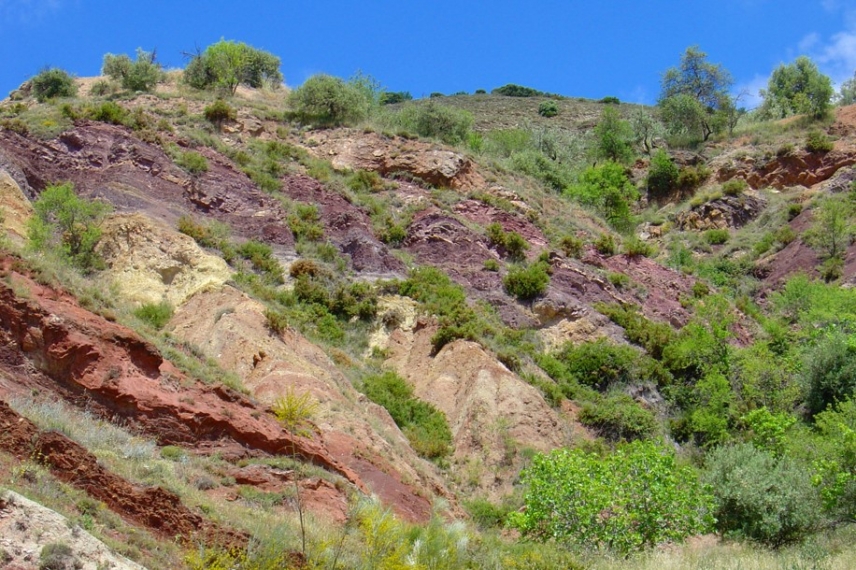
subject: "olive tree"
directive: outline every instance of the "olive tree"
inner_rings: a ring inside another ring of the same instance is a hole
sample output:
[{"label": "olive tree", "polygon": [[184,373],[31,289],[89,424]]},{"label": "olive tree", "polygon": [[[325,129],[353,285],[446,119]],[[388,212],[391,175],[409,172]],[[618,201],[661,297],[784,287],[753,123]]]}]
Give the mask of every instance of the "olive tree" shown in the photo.
[{"label": "olive tree", "polygon": [[661,81],[661,94],[658,103],[663,121],[672,133],[684,133],[706,140],[713,134],[721,131],[727,126],[729,114],[736,110],[728,91],[733,83],[730,73],[720,64],[709,63],[707,55],[696,46],[691,46],[683,53],[679,66],[668,69],[664,74]]},{"label": "olive tree", "polygon": [[834,91],[829,77],[821,73],[809,57],[800,55],[792,64],[782,64],[774,70],[769,80],[767,89],[760,92],[764,100],[761,109],[762,116],[773,118],[782,118],[796,114],[805,114],[815,118],[822,118],[827,114]]}]

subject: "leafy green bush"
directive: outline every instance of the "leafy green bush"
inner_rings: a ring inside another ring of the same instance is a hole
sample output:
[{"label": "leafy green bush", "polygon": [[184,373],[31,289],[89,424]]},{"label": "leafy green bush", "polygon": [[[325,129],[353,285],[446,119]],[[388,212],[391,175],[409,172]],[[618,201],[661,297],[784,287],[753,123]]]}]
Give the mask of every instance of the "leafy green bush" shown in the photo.
[{"label": "leafy green bush", "polygon": [[280,334],[288,329],[288,317],[284,313],[270,309],[266,309],[264,314],[267,327],[276,334]]},{"label": "leafy green bush", "polygon": [[59,68],[46,68],[39,72],[31,81],[33,94],[39,102],[42,102],[59,97],[74,97],[77,93],[77,87],[72,76],[65,71]]},{"label": "leafy green bush", "polygon": [[829,406],[851,398],[856,390],[856,347],[849,336],[839,332],[831,332],[818,339],[814,345],[808,348],[803,359],[803,380],[807,390],[805,403],[809,413],[813,415],[824,411]]},{"label": "leafy green bush", "polygon": [[173,315],[173,308],[171,304],[165,301],[156,304],[152,303],[145,304],[135,310],[133,314],[139,319],[145,322],[154,328],[158,330],[162,329],[169,321]]},{"label": "leafy green bush", "polygon": [[348,177],[346,183],[348,187],[356,192],[376,192],[384,189],[384,185],[383,180],[377,172],[367,170],[359,169]]},{"label": "leafy green bush", "polygon": [[175,163],[190,174],[196,176],[208,171],[209,167],[208,161],[205,156],[195,151],[186,151],[184,152],[180,152],[175,159]]},{"label": "leafy green bush", "polygon": [[720,531],[775,546],[803,539],[818,528],[821,505],[817,491],[813,488],[808,470],[787,458],[779,458],[750,444],[739,444],[734,446],[718,448],[709,454],[703,479],[712,488],[716,501],[715,517]]},{"label": "leafy green bush", "polygon": [[399,127],[423,137],[438,139],[448,144],[455,144],[467,140],[473,121],[471,113],[432,101],[422,104],[407,104],[399,110],[395,116],[395,120]]},{"label": "leafy green bush", "polygon": [[394,372],[389,371],[381,374],[368,376],[364,379],[362,389],[368,398],[387,409],[395,422],[408,438],[413,448],[419,455],[431,459],[437,459],[447,455],[451,452],[452,435],[444,414],[438,410],[434,406],[415,397],[409,384]]},{"label": "leafy green bush", "polygon": [[99,201],[90,201],[79,197],[75,194],[71,182],[60,185],[48,186],[33,203],[34,215],[28,222],[28,235],[30,246],[36,250],[52,250],[85,272],[89,272],[101,268],[104,263],[94,249],[101,236],[100,224],[102,220],[111,209],[110,204]]},{"label": "leafy green bush", "polygon": [[495,95],[500,95],[512,97],[526,97],[545,96],[549,96],[550,94],[536,90],[532,88],[522,86],[513,84],[508,84],[494,89],[490,92]]},{"label": "leafy green bush", "polygon": [[620,100],[618,97],[612,96],[607,96],[598,101],[602,104],[607,104],[618,105],[620,104]]},{"label": "leafy green bush", "polygon": [[511,166],[518,172],[531,176],[557,191],[561,192],[571,184],[572,176],[567,166],[550,158],[540,151],[533,149],[528,149],[512,154],[511,159]]},{"label": "leafy green bush", "polygon": [[549,118],[557,116],[559,112],[558,106],[556,102],[551,100],[540,102],[538,109],[538,114],[544,117]]},{"label": "leafy green bush", "polygon": [[82,567],[81,563],[76,557],[71,547],[64,542],[51,542],[42,547],[39,557],[39,570],[65,570]]},{"label": "leafy green bush", "polygon": [[605,218],[612,227],[618,230],[627,230],[632,224],[632,218],[629,205],[639,199],[639,193],[628,177],[625,168],[619,164],[610,161],[598,166],[593,166],[586,169],[580,176],[578,182],[567,189],[566,194],[584,205],[592,207]]},{"label": "leafy green bush", "polygon": [[725,196],[740,196],[748,187],[748,183],[744,179],[734,178],[722,184],[722,191]]},{"label": "leafy green bush", "polygon": [[602,398],[592,401],[583,402],[578,417],[580,423],[596,432],[599,436],[614,442],[639,440],[651,438],[657,433],[658,423],[653,413],[643,407],[626,394],[620,393],[612,393]]},{"label": "leafy green bush", "polygon": [[529,265],[523,265],[512,267],[503,279],[503,285],[505,290],[508,294],[525,301],[532,300],[545,292],[550,282],[550,277],[548,271],[548,264],[541,262],[537,262]]},{"label": "leafy green bush", "polygon": [[132,61],[128,55],[105,54],[103,60],[102,73],[121,84],[123,88],[132,91],[141,91],[145,92],[152,91],[163,77],[161,65],[155,61],[155,52],[147,52],[138,47],[136,54],[136,60]]},{"label": "leafy green bush", "polygon": [[677,188],[678,184],[679,170],[665,150],[661,149],[657,149],[651,159],[647,179],[648,196],[656,200],[664,199],[670,196],[671,192]]},{"label": "leafy green bush", "polygon": [[803,208],[802,204],[798,203],[793,203],[788,205],[787,212],[788,221],[792,221],[795,218],[801,213]]},{"label": "leafy green bush", "polygon": [[316,74],[309,78],[298,88],[291,92],[288,100],[295,117],[300,121],[309,124],[320,126],[334,126],[357,123],[367,117],[371,103],[362,90],[340,78],[324,74]]},{"label": "leafy green bush", "polygon": [[808,152],[814,152],[823,153],[831,151],[834,146],[832,142],[825,133],[817,130],[811,130],[806,137],[805,148]]},{"label": "leafy green bush", "polygon": [[656,247],[652,244],[645,241],[634,236],[624,242],[623,247],[625,254],[630,257],[653,257],[656,253]]},{"label": "leafy green bush", "polygon": [[381,92],[379,101],[381,105],[386,105],[402,103],[414,99],[411,93],[406,91],[398,92],[386,92],[386,91],[382,93]]},{"label": "leafy green bush", "polygon": [[675,331],[667,324],[649,320],[639,312],[639,308],[635,306],[624,306],[617,304],[611,304],[597,303],[594,308],[623,328],[629,341],[641,346],[656,360],[662,358],[663,349],[674,339]]},{"label": "leafy green bush", "polygon": [[542,541],[569,541],[585,549],[613,550],[623,554],[669,542],[678,542],[689,536],[710,531],[713,524],[712,516],[713,502],[708,489],[700,484],[696,474],[691,468],[677,465],[674,451],[652,442],[634,442],[617,447],[615,452],[604,456],[579,450],[558,449],[548,454],[537,454],[522,476],[527,488],[524,498],[526,509],[511,514],[510,523],[527,537]]},{"label": "leafy green bush", "polygon": [[282,75],[280,71],[280,59],[268,52],[254,48],[244,43],[224,40],[208,46],[203,52],[193,57],[185,69],[183,75],[185,83],[196,89],[218,88],[233,96],[238,86],[243,85],[258,88],[268,85],[275,88],[282,82]]},{"label": "leafy green bush", "polygon": [[107,101],[97,105],[86,108],[86,116],[92,120],[118,125],[124,125],[128,116],[128,111],[123,107],[112,101]]},{"label": "leafy green bush", "polygon": [[235,120],[237,116],[235,109],[225,101],[222,99],[217,99],[215,102],[207,106],[203,110],[203,116],[210,122],[216,125],[220,125],[226,121]]},{"label": "leafy green bush", "polygon": [[288,217],[288,224],[296,240],[319,241],[324,237],[324,230],[319,213],[318,208],[315,204],[305,203],[297,203],[295,209],[295,213]]},{"label": "leafy green bush", "polygon": [[602,255],[614,255],[617,250],[615,241],[612,234],[600,234],[594,244],[595,250]]},{"label": "leafy green bush", "polygon": [[575,236],[569,235],[565,235],[560,238],[559,243],[559,248],[561,249],[565,256],[570,257],[579,258],[582,253],[584,244],[583,241]]},{"label": "leafy green bush", "polygon": [[726,227],[721,229],[711,229],[704,232],[704,238],[706,242],[712,245],[719,245],[723,244],[727,242],[730,236],[730,232]]},{"label": "leafy green bush", "polygon": [[678,187],[685,192],[689,192],[698,188],[710,175],[710,170],[704,163],[697,166],[686,166],[680,169],[677,181]]},{"label": "leafy green bush", "polygon": [[496,246],[502,248],[509,258],[515,261],[522,261],[525,257],[525,253],[529,248],[529,244],[521,235],[514,231],[506,232],[499,223],[495,222],[488,225],[486,229],[486,233],[491,243]]},{"label": "leafy green bush", "polygon": [[626,163],[633,159],[633,151],[631,143],[634,135],[630,122],[623,119],[615,106],[610,105],[604,108],[599,121],[594,129],[594,151],[595,157],[621,163]]},{"label": "leafy green bush", "polygon": [[577,344],[567,343],[555,354],[556,358],[566,366],[568,373],[580,383],[603,392],[609,388],[618,384],[625,384],[642,380],[639,364],[641,359],[640,351],[629,346],[613,344],[602,338],[595,341],[584,342]]}]

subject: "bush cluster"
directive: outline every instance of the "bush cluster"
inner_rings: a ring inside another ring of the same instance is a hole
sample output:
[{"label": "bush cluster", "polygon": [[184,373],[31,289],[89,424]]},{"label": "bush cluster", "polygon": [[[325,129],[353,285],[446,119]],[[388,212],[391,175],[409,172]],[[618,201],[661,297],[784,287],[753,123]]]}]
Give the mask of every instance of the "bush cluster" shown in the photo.
[{"label": "bush cluster", "polygon": [[549,265],[544,262],[539,261],[528,265],[524,264],[511,267],[503,279],[503,287],[508,294],[522,301],[530,301],[543,294],[547,289],[550,282]]},{"label": "bush cluster", "polygon": [[152,91],[164,76],[160,64],[156,62],[154,52],[147,52],[138,47],[135,60],[124,54],[120,55],[106,54],[103,60],[102,73],[120,84],[125,89],[132,91],[141,91],[145,92]]},{"label": "bush cluster", "polygon": [[31,80],[32,90],[33,94],[39,102],[43,102],[47,100],[62,97],[74,97],[77,93],[77,87],[72,76],[65,71],[59,68],[46,68],[40,72]]}]

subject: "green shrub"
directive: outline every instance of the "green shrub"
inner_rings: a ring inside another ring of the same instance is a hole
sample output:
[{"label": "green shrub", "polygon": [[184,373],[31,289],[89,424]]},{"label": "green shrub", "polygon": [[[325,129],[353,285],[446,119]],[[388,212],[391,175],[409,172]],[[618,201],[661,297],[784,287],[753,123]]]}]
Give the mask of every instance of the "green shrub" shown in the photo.
[{"label": "green shrub", "polygon": [[657,149],[651,159],[647,179],[647,185],[649,197],[658,200],[666,198],[678,187],[679,170],[665,150],[661,149]]},{"label": "green shrub", "polygon": [[265,309],[264,315],[267,327],[276,334],[280,334],[288,329],[288,317],[284,313],[270,309]]},{"label": "green shrub", "polygon": [[42,547],[39,557],[38,570],[67,570],[82,567],[81,563],[75,556],[71,547],[67,544],[63,542],[51,542]]},{"label": "green shrub", "polygon": [[650,320],[640,313],[637,306],[623,306],[619,304],[596,303],[594,308],[608,317],[614,322],[623,328],[629,341],[644,348],[651,357],[658,360],[662,358],[663,349],[673,340],[675,332],[670,325]]},{"label": "green shrub", "polygon": [[522,478],[526,487],[524,499],[526,508],[511,514],[510,522],[526,537],[541,541],[569,541],[585,549],[610,550],[623,554],[669,542],[679,542],[689,536],[708,532],[714,523],[711,514],[713,506],[709,490],[700,484],[696,474],[691,468],[678,465],[673,450],[652,442],[634,442],[617,447],[615,452],[604,456],[579,450],[558,449],[548,454],[536,454],[530,466],[523,471]]},{"label": "green shrub", "polygon": [[383,180],[377,172],[359,169],[348,177],[346,183],[349,188],[356,192],[376,192],[384,189],[384,185]]},{"label": "green shrub", "polygon": [[832,332],[821,337],[811,346],[807,348],[803,361],[803,381],[807,389],[805,404],[810,414],[818,414],[834,404],[851,398],[856,390],[856,348],[848,336],[840,332]]},{"label": "green shrub", "polygon": [[506,292],[520,300],[527,301],[531,300],[543,294],[546,290],[550,281],[547,264],[541,262],[537,262],[530,265],[524,265],[512,267],[503,279],[503,285]]},{"label": "green shrub", "polygon": [[413,391],[408,382],[393,372],[389,371],[382,374],[368,376],[364,379],[362,389],[368,398],[387,409],[395,422],[407,437],[415,451],[421,456],[431,459],[437,459],[447,455],[451,452],[452,435],[444,414],[428,403],[420,400],[413,395]]},{"label": "green shrub", "polygon": [[279,262],[274,258],[272,248],[268,245],[255,240],[250,240],[238,246],[236,253],[251,263],[254,269],[263,273],[267,277],[269,281],[275,284],[282,284],[284,272]]},{"label": "green shrub", "polygon": [[594,243],[595,250],[602,255],[606,255],[610,256],[615,254],[617,250],[615,240],[611,234],[601,234]]},{"label": "green shrub", "polygon": [[616,105],[620,104],[620,100],[618,97],[612,96],[607,96],[598,101],[600,102],[598,103],[605,104],[612,104]]},{"label": "green shrub", "polygon": [[180,447],[173,445],[168,445],[161,448],[160,454],[162,458],[174,461],[180,461],[186,457],[186,453],[184,449]]},{"label": "green shrub", "polygon": [[215,125],[220,125],[225,122],[237,119],[237,114],[234,108],[222,99],[217,99],[215,102],[207,106],[203,110],[203,115],[207,120]]},{"label": "green shrub", "polygon": [[625,168],[617,163],[609,161],[601,165],[587,168],[580,176],[578,182],[567,189],[566,194],[584,205],[592,207],[614,228],[620,231],[629,229],[632,224],[632,218],[629,205],[639,199],[639,193],[628,177]]},{"label": "green shrub", "polygon": [[211,44],[201,53],[192,58],[183,72],[184,81],[192,87],[201,90],[215,88],[222,90],[233,96],[240,84],[255,88],[260,88],[266,85],[274,88],[279,86],[283,79],[279,69],[281,59],[268,52],[256,49],[244,43],[224,40]]},{"label": "green shrub", "polygon": [[71,182],[60,185],[48,186],[33,203],[34,215],[28,222],[28,237],[30,245],[33,249],[43,251],[51,249],[86,273],[103,267],[103,261],[94,249],[101,237],[100,223],[111,209],[110,204],[99,201],[90,201],[79,197],[75,194]]},{"label": "green shrub", "polygon": [[74,97],[77,93],[77,87],[72,76],[65,71],[59,68],[46,68],[39,72],[31,81],[33,94],[39,102],[44,102],[50,99],[61,97]]},{"label": "green shrub", "polygon": [[549,100],[540,103],[538,109],[538,114],[544,117],[548,118],[553,117],[559,114],[558,106],[555,101]]},{"label": "green shrub", "polygon": [[197,176],[208,171],[209,167],[208,161],[205,156],[195,151],[186,151],[179,153],[175,160],[176,165],[177,165],[193,176]]},{"label": "green shrub", "polygon": [[630,278],[625,274],[618,272],[611,272],[607,274],[608,281],[615,287],[619,289],[624,289],[630,286]]},{"label": "green shrub", "polygon": [[561,192],[570,185],[573,178],[567,166],[551,159],[543,153],[534,149],[529,149],[514,153],[511,157],[511,165],[516,171],[539,180],[556,191]]},{"label": "green shrub", "polygon": [[288,101],[296,118],[305,123],[320,126],[334,126],[357,123],[367,117],[372,102],[366,97],[364,92],[352,84],[339,78],[324,74],[316,74],[305,81],[303,85],[291,92]]},{"label": "green shrub", "polygon": [[744,192],[748,188],[748,184],[745,180],[738,178],[734,178],[722,184],[722,191],[725,196],[738,196]]},{"label": "green shrub", "polygon": [[492,258],[489,258],[484,261],[483,268],[489,271],[498,272],[500,269],[500,265],[498,261]]},{"label": "green shrub", "polygon": [[87,117],[93,120],[118,125],[124,125],[128,117],[128,111],[123,107],[112,101],[107,101],[95,106],[87,108],[86,113]]},{"label": "green shrub", "polygon": [[465,111],[433,101],[422,104],[407,104],[395,115],[400,127],[423,137],[438,139],[448,144],[455,144],[467,140],[473,121],[472,115]]},{"label": "green shrub", "polygon": [[788,205],[787,211],[787,215],[788,221],[792,221],[795,218],[801,213],[803,208],[802,204],[798,203],[792,203]]},{"label": "green shrub", "polygon": [[639,366],[642,354],[631,346],[613,344],[601,338],[595,341],[582,342],[576,345],[569,343],[565,345],[556,353],[555,357],[564,364],[568,373],[581,384],[594,388],[602,392],[616,385],[621,385],[643,380]]},{"label": "green shrub", "polygon": [[162,80],[163,74],[160,64],[156,62],[154,52],[147,52],[138,47],[136,54],[136,60],[132,61],[126,54],[119,55],[109,54],[104,55],[102,70],[103,74],[120,83],[123,88],[132,91],[142,91],[146,92],[154,90],[158,82]]},{"label": "green shrub", "polygon": [[806,137],[805,148],[808,152],[816,152],[823,153],[831,151],[834,146],[832,142],[825,133],[817,130],[811,130]]},{"label": "green shrub", "polygon": [[145,304],[134,311],[134,315],[140,320],[145,322],[154,328],[158,330],[162,329],[169,321],[173,315],[173,308],[171,304],[165,301],[156,304],[152,303]]},{"label": "green shrub", "polygon": [[384,92],[380,94],[379,101],[381,105],[386,105],[402,103],[414,99],[410,92],[403,91],[401,92]]},{"label": "green shrub", "polygon": [[706,242],[712,245],[719,245],[723,244],[727,242],[730,236],[730,232],[726,227],[721,229],[712,229],[705,231],[704,238]]},{"label": "green shrub", "polygon": [[531,88],[513,84],[508,84],[501,87],[496,88],[491,91],[492,94],[513,97],[526,97],[545,96],[549,96],[549,94]]},{"label": "green shrub", "polygon": [[739,444],[734,446],[718,448],[709,454],[703,479],[712,488],[716,501],[715,515],[718,529],[723,532],[774,546],[801,540],[817,529],[821,505],[817,491],[813,488],[808,470],[787,458],[779,458],[750,444]]},{"label": "green shrub", "polygon": [[710,170],[706,165],[701,164],[697,166],[686,166],[680,169],[678,174],[677,185],[685,192],[693,191],[699,187],[710,175]]},{"label": "green shrub", "polygon": [[624,242],[623,247],[625,254],[630,257],[636,257],[640,256],[645,257],[653,257],[656,253],[656,247],[652,244],[642,240],[634,236]]},{"label": "green shrub", "polygon": [[525,257],[525,253],[529,248],[529,244],[521,235],[514,231],[506,232],[499,223],[495,222],[490,224],[486,228],[486,233],[488,238],[493,245],[503,249],[510,259],[517,261],[522,261]]},{"label": "green shrub", "polygon": [[569,235],[564,235],[559,242],[559,248],[561,249],[565,256],[570,257],[578,258],[581,256],[583,249],[583,241],[575,236]]},{"label": "green shrub", "polygon": [[653,413],[643,407],[626,394],[618,393],[612,393],[596,401],[584,402],[578,415],[579,422],[594,431],[601,437],[613,442],[622,441],[631,441],[651,438],[657,433],[658,423]]},{"label": "green shrub", "polygon": [[296,240],[319,241],[324,237],[324,231],[317,205],[308,203],[303,203],[297,202],[295,208],[295,213],[288,217],[288,224]]}]

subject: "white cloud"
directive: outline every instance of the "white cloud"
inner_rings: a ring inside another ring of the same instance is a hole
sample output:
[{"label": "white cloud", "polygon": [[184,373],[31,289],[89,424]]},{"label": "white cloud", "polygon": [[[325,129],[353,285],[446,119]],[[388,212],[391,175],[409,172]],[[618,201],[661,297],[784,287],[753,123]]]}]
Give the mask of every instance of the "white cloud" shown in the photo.
[{"label": "white cloud", "polygon": [[827,43],[817,50],[815,58],[822,71],[830,76],[836,84],[853,76],[856,66],[856,27],[833,35]]},{"label": "white cloud", "polygon": [[798,50],[802,53],[807,53],[815,46],[819,43],[821,39],[819,34],[814,32],[805,36],[798,44]]},{"label": "white cloud", "polygon": [[761,104],[763,100],[760,95],[760,89],[766,89],[768,84],[769,76],[755,75],[751,80],[739,84],[734,87],[732,93],[734,97],[739,97],[738,106],[747,108],[751,110],[757,108]]},{"label": "white cloud", "polygon": [[39,22],[46,17],[58,12],[62,5],[64,0],[0,0],[0,23],[9,24],[34,24]]}]

